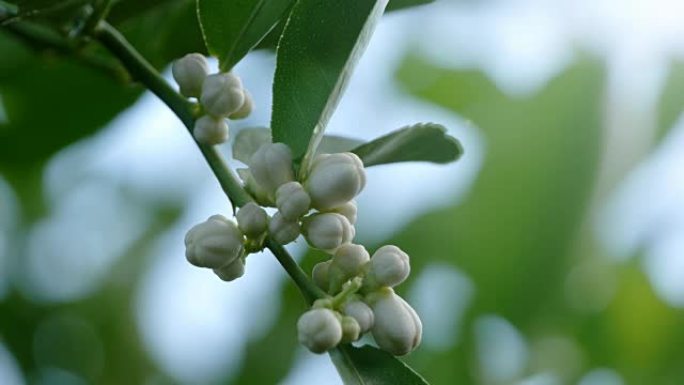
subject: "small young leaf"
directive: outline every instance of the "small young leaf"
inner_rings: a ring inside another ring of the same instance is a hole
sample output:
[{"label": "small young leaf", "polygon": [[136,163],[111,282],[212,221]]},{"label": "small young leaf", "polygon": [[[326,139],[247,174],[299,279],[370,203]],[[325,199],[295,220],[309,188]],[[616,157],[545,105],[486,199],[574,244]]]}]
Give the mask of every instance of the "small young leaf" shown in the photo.
[{"label": "small young leaf", "polygon": [[446,134],[444,126],[432,123],[422,123],[402,128],[351,150],[362,159],[366,167],[382,164],[411,161],[425,161],[437,163],[447,163],[457,160],[463,153],[463,148],[458,140]]},{"label": "small young leaf", "polygon": [[201,26],[208,51],[219,59],[219,66],[222,71],[228,71],[267,35],[282,17],[294,2],[294,0],[197,0],[197,8],[199,20]]},{"label": "small young leaf", "polygon": [[345,345],[330,351],[330,356],[342,379],[345,385],[428,385],[427,381],[400,360],[388,353],[368,345],[358,348],[349,345]]},{"label": "small young leaf", "polygon": [[367,44],[375,24],[383,13],[388,0],[326,0],[299,0],[293,8],[277,49],[277,64],[273,89],[273,109],[272,120],[273,140],[290,146],[296,159],[300,159],[308,152],[308,159],[314,154],[327,123],[337,105],[356,62]]}]

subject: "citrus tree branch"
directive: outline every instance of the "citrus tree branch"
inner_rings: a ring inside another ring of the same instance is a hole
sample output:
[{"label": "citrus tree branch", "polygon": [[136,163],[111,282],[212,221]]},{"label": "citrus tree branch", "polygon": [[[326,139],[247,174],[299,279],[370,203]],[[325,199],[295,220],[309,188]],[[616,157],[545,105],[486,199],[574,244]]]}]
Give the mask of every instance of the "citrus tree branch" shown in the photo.
[{"label": "citrus tree branch", "polygon": [[[93,30],[94,37],[117,58],[128,71],[132,79],[144,85],[167,105],[178,117],[191,134],[195,120],[195,105],[175,91],[161,76],[155,68],[142,57],[114,27],[103,21]],[[227,196],[237,208],[253,201],[250,195],[243,189],[234,172],[230,169],[221,155],[214,147],[201,144],[195,141],[208,164]],[[266,241],[266,246],[274,255],[300,290],[308,302],[312,303],[315,299],[324,297],[326,294],[312,282],[283,246],[269,237]]]}]

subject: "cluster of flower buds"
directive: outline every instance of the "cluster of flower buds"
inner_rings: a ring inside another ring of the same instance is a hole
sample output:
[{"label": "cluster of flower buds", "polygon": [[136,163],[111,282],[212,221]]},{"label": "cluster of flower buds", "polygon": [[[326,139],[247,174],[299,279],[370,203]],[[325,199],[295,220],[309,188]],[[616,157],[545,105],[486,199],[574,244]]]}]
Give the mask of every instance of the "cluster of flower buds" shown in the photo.
[{"label": "cluster of flower buds", "polygon": [[371,257],[362,245],[348,244],[338,248],[330,260],[319,263],[314,268],[312,273],[314,281],[319,287],[331,295],[331,298],[315,301],[313,308],[302,315],[298,323],[299,341],[314,353],[321,353],[333,348],[339,344],[357,341],[365,332],[370,332],[380,348],[394,355],[406,355],[420,344],[422,333],[422,324],[417,314],[409,304],[393,291],[393,287],[403,282],[410,273],[409,256],[396,246],[389,245],[379,248]]},{"label": "cluster of flower buds", "polygon": [[248,91],[244,89],[240,78],[230,72],[224,73],[209,74],[208,63],[203,55],[196,53],[191,53],[175,61],[172,66],[172,73],[180,88],[180,93],[186,97],[198,99],[205,113],[196,120],[193,132],[195,139],[200,143],[210,145],[220,144],[226,141],[229,135],[229,129],[226,119],[241,119],[247,117],[253,109],[253,100]]},{"label": "cluster of flower buds", "polygon": [[[380,348],[394,355],[405,355],[415,349],[421,341],[422,323],[413,308],[392,289],[407,279],[410,271],[409,256],[396,246],[382,246],[371,256],[364,247],[353,243],[357,210],[354,199],[365,186],[366,179],[364,167],[360,158],[352,153],[323,154],[316,156],[308,169],[298,179],[294,171],[292,154],[288,146],[281,143],[268,143],[262,145],[249,159],[247,169],[238,170],[247,190],[258,203],[248,203],[237,212],[237,225],[220,216],[211,217],[208,221],[193,228],[186,239],[188,261],[198,266],[210,267],[224,280],[233,279],[243,274],[245,254],[262,249],[267,236],[284,245],[303,235],[310,246],[331,255],[330,259],[315,266],[312,273],[314,282],[328,295],[324,298],[317,300],[311,309],[302,315],[297,324],[299,341],[314,353],[322,353],[340,344],[356,341],[365,333],[370,332]],[[277,207],[277,211],[270,219],[261,206]]]}]

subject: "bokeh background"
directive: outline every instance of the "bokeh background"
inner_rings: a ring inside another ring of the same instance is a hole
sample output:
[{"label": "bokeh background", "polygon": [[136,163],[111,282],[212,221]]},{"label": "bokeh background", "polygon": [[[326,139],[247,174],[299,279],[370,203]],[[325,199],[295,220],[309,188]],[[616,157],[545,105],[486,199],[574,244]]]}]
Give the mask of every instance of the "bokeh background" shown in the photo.
[{"label": "bokeh background", "polygon": [[[680,118],[684,102],[684,3],[678,0],[439,0],[431,4],[389,12],[381,22],[330,125],[329,132],[368,139],[408,124],[427,121],[442,123],[464,144],[466,155],[453,165],[399,164],[369,169],[368,185],[359,199],[358,240],[372,249],[391,242],[411,254],[412,277],[398,289],[414,305],[424,322],[423,345],[405,360],[434,384],[535,385],[684,384],[684,127]],[[209,270],[195,269],[184,261],[183,234],[192,224],[232,209],[182,126],[163,104],[138,87],[123,85],[71,59],[31,49],[0,27],[0,385],[165,384],[341,384],[328,357],[311,355],[296,344],[295,322],[305,305],[273,257],[267,253],[249,256],[246,277],[231,283],[220,282]],[[168,77],[168,62],[184,53],[203,50],[191,0],[139,1],[122,0],[114,9],[110,20]],[[232,125],[233,135],[244,127],[268,125],[274,57],[267,49],[251,53],[235,70],[256,98],[257,110],[248,120]],[[323,258],[299,241],[290,248],[307,270]],[[394,7],[412,2],[392,0]]]}]

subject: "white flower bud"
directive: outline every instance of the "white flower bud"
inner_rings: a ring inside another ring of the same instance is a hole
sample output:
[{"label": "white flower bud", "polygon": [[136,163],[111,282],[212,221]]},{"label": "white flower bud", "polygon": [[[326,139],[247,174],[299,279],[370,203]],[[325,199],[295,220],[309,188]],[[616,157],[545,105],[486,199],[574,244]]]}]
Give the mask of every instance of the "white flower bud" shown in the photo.
[{"label": "white flower bud", "polygon": [[321,308],[306,311],[299,319],[297,325],[299,342],[313,352],[318,354],[323,353],[333,348],[339,344],[342,338],[342,325],[332,310]]},{"label": "white flower bud", "polygon": [[390,288],[385,287],[367,296],[367,300],[372,308],[374,315],[374,324],[371,331],[376,342],[380,348],[394,355],[404,355],[412,351],[420,344],[422,335],[422,324],[418,316],[411,306],[407,303]]},{"label": "white flower bud", "polygon": [[245,89],[243,89],[244,97],[244,101],[241,107],[236,111],[229,115],[229,118],[234,120],[243,119],[250,115],[254,107],[253,99],[250,93]]},{"label": "white flower bud", "polygon": [[360,338],[361,334],[359,323],[353,318],[348,316],[344,316],[341,320],[342,334],[342,338],[341,343],[349,343],[357,340]]},{"label": "white flower bud", "polygon": [[219,268],[213,270],[216,275],[223,281],[231,281],[236,279],[244,275],[245,269],[244,261],[240,258],[238,258],[230,263]]},{"label": "white flower bud", "polygon": [[269,198],[267,191],[257,184],[252,175],[249,169],[245,168],[240,168],[236,170],[241,179],[243,180],[245,188],[256,201],[262,205],[267,206],[272,206],[274,202]]},{"label": "white flower bud", "polygon": [[280,213],[276,213],[271,219],[269,223],[269,233],[275,241],[283,245],[290,243],[296,239],[300,234],[300,227],[298,222],[286,220]]},{"label": "white flower bud", "polygon": [[187,97],[194,97],[199,98],[202,91],[202,85],[209,72],[207,61],[203,55],[196,53],[191,53],[175,61],[172,66],[172,72],[173,76],[180,88],[180,93]]},{"label": "white flower bud", "polygon": [[352,153],[338,153],[334,154],[325,154],[319,155],[315,158],[308,176],[304,185],[311,198],[313,207],[322,210],[329,210],[343,205],[355,197],[364,188],[366,180],[365,171],[361,159],[356,155]]},{"label": "white flower bud", "polygon": [[329,269],[331,262],[330,260],[318,263],[313,267],[312,272],[312,277],[314,282],[318,287],[327,292],[329,288]]},{"label": "white flower bud", "polygon": [[268,226],[268,216],[263,208],[253,202],[250,202],[240,208],[236,215],[238,226],[245,236],[249,238],[257,238],[267,230]]},{"label": "white flower bud", "polygon": [[275,199],[276,205],[283,216],[284,217],[289,220],[295,221],[307,213],[310,209],[311,200],[307,193],[299,182],[294,181],[283,184],[277,189]]},{"label": "white flower bud", "polygon": [[393,287],[403,282],[408,277],[410,270],[409,256],[398,247],[391,245],[387,245],[378,249],[373,255],[370,262],[370,270],[367,277],[371,285]]},{"label": "white flower bud", "polygon": [[275,200],[275,191],[282,185],[294,180],[294,174],[292,166],[292,158],[291,151],[288,146],[282,143],[265,143],[252,155],[249,161],[249,169],[254,179],[259,186],[268,193],[271,200]]},{"label": "white flower bud", "polygon": [[346,217],[336,213],[318,213],[305,218],[303,222],[303,233],[308,242],[312,247],[331,252],[333,252],[342,245],[350,242],[353,238],[355,234],[355,229],[349,222]]},{"label": "white flower bud", "polygon": [[355,299],[345,303],[342,310],[345,315],[352,317],[357,321],[360,327],[360,333],[364,333],[368,331],[373,327],[374,321],[374,314],[371,308],[365,303],[360,300]]},{"label": "white flower bud", "polygon": [[218,117],[226,117],[235,112],[243,105],[245,97],[240,79],[231,73],[220,73],[207,76],[202,85],[202,89],[200,101],[206,111],[211,115]]},{"label": "white flower bud", "polygon": [[234,223],[221,215],[213,215],[206,221],[195,226],[189,230],[185,238],[186,254],[187,260],[192,264],[199,267],[218,268],[228,264],[243,256],[243,235]]},{"label": "white flower bud", "polygon": [[330,211],[336,212],[346,217],[353,226],[357,220],[357,205],[355,201],[351,200],[343,205],[335,208]]},{"label": "white flower bud", "polygon": [[348,244],[344,244],[337,249],[331,261],[330,272],[329,274],[339,274],[344,282],[345,281],[359,274],[362,270],[365,264],[370,260],[370,256],[367,250],[362,245]]},{"label": "white flower bud", "polygon": [[223,143],[228,140],[229,134],[229,128],[224,118],[218,118],[208,115],[204,115],[196,120],[193,130],[193,137],[200,143],[208,145],[214,145]]}]

